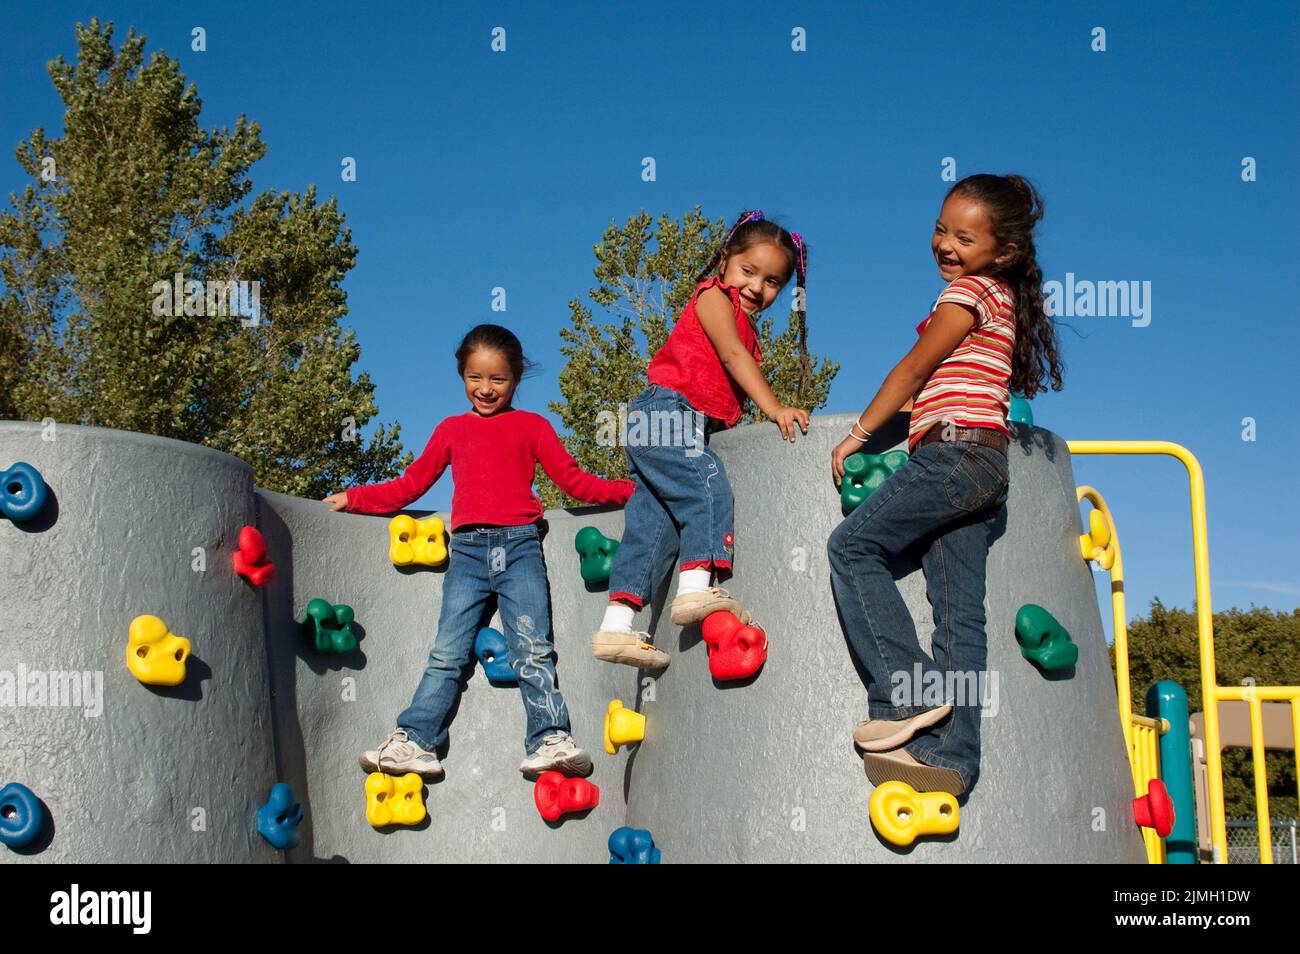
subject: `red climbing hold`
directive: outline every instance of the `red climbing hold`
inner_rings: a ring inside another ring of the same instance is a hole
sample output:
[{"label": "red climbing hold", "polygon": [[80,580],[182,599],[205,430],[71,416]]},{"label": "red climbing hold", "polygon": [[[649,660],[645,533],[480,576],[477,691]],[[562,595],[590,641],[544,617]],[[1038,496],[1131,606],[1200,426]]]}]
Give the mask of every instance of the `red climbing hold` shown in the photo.
[{"label": "red climbing hold", "polygon": [[267,561],[267,549],[264,538],[257,529],[251,526],[245,526],[239,533],[239,549],[233,554],[233,566],[236,573],[244,577],[254,586],[263,586],[270,583],[274,576],[274,566]]},{"label": "red climbing hold", "polygon": [[735,680],[748,678],[758,671],[767,660],[767,635],[758,625],[745,626],[733,613],[726,611],[716,611],[705,618],[702,628],[703,640],[708,644],[710,673],[718,680]]},{"label": "red climbing hold", "polygon": [[536,780],[534,793],[535,802],[541,816],[548,821],[556,821],[564,814],[583,811],[596,807],[599,801],[599,788],[583,778],[570,778],[557,771],[546,771]]},{"label": "red climbing hold", "polygon": [[1151,779],[1148,785],[1148,795],[1133,799],[1133,808],[1134,820],[1138,826],[1154,829],[1161,838],[1167,837],[1172,830],[1175,818],[1174,805],[1163,782],[1159,779]]}]

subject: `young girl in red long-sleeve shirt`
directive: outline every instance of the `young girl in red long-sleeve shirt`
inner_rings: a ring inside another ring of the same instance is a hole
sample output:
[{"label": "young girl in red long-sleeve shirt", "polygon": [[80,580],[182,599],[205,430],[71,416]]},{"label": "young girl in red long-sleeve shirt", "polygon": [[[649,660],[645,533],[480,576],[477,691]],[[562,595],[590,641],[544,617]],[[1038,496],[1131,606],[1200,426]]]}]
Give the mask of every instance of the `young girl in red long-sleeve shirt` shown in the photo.
[{"label": "young girl in red long-sleeve shirt", "polygon": [[598,504],[624,504],[635,489],[631,480],[609,481],[583,471],[564,448],[550,423],[539,415],[511,407],[512,398],[527,364],[517,337],[503,326],[479,325],[466,336],[455,355],[472,410],[440,422],[421,456],[398,479],[325,497],[334,510],[387,514],[403,508],[424,494],[451,465],[454,483],[451,519],[451,561],[443,580],[442,603],[435,644],[410,705],[397,718],[397,728],[375,749],[361,754],[360,763],[367,772],[416,773],[429,779],[444,775],[436,750],[446,745],[451,713],[459,696],[461,673],[472,663],[474,638],[490,616],[493,598],[498,604],[509,649],[510,665],[517,675],[527,717],[526,756],[519,769],[531,779],[550,769],[585,776],[592,772],[592,758],[572,740],[567,706],[557,687],[551,630],[549,589],[537,525],[544,512],[531,487],[538,462],[560,489],[580,500]]}]

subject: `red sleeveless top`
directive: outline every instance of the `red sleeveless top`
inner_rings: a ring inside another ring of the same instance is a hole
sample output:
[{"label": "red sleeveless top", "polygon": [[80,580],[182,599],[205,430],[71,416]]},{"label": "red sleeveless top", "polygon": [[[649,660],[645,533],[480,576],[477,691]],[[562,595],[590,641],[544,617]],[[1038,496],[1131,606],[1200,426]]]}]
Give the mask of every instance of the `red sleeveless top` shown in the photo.
[{"label": "red sleeveless top", "polygon": [[666,342],[650,362],[647,372],[648,382],[677,391],[685,396],[692,407],[709,417],[718,419],[728,428],[735,426],[740,417],[742,404],[749,397],[727,372],[701,324],[696,311],[696,300],[701,292],[715,285],[730,297],[741,342],[759,365],[762,357],[757,334],[741,307],[738,288],[724,283],[716,276],[700,283],[690,301],[675,324]]}]

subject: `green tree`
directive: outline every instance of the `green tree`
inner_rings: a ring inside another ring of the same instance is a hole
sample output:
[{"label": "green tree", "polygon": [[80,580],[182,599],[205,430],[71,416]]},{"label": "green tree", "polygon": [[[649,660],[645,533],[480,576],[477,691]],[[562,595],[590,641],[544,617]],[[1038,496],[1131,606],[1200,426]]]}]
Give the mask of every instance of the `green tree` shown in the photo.
[{"label": "green tree", "polygon": [[[643,390],[649,358],[664,344],[676,319],[692,297],[699,275],[727,235],[728,225],[721,219],[711,223],[697,206],[677,221],[663,213],[655,223],[644,209],[621,227],[612,222],[595,248],[597,286],[587,293],[607,321],[599,322],[591,307],[576,298],[569,302],[571,327],[561,328],[562,351],[567,361],[558,378],[564,401],[549,403],[568,433],[561,439],[582,468],[615,479],[628,475],[623,449],[600,439],[604,421]],[[814,410],[824,405],[839,364],[808,353],[805,314],[791,309],[783,333],[775,334],[773,317],[760,319],[759,334],[763,356],[761,369],[779,400],[784,404]],[[539,495],[547,508],[575,505],[538,469]],[[740,423],[765,420],[764,414],[749,402]]]},{"label": "green tree", "polygon": [[[1238,685],[1249,676],[1259,685],[1295,685],[1300,679],[1296,660],[1300,658],[1300,610],[1289,613],[1254,607],[1247,611],[1233,609],[1213,613],[1216,674],[1220,685]],[[1191,713],[1203,711],[1200,677],[1199,644],[1195,612],[1166,608],[1159,599],[1152,600],[1148,619],[1137,619],[1129,624],[1130,685],[1134,713],[1145,714],[1145,693],[1157,680],[1168,679],[1179,683],[1187,693]],[[1255,817],[1252,757],[1249,749],[1225,749],[1223,759],[1225,813],[1230,817]],[[1297,817],[1297,796],[1294,752],[1270,752],[1266,759],[1270,813],[1274,818]],[[1110,652],[1113,667],[1114,648]]]},{"label": "green tree", "polygon": [[[304,194],[253,193],[248,170],[265,152],[258,125],[240,115],[233,129],[204,130],[199,123],[201,102],[173,59],[158,51],[144,62],[145,38],[131,31],[115,51],[112,25],[94,20],[77,28],[77,64],[56,57],[47,68],[65,107],[62,137],[52,138],[40,127],[18,147],[17,160],[33,179],[0,218],[0,416],[106,426],[176,438],[228,451],[252,464],[259,487],[318,497],[353,481],[370,482],[396,476],[412,457],[402,454],[398,425],[377,428],[367,447],[355,434],[377,411],[368,374],[351,375],[360,351],[353,333],[338,324],[348,310],[341,284],[357,252],[334,199],[319,205],[314,186]],[[170,294],[179,272],[183,295]]]}]

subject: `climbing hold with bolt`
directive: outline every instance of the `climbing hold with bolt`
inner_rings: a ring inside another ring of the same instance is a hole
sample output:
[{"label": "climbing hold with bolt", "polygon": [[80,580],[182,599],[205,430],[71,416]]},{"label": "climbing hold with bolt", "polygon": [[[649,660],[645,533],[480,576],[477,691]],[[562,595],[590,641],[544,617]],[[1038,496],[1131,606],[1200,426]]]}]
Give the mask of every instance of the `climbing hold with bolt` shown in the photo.
[{"label": "climbing hold with bolt", "polygon": [[1025,604],[1018,611],[1015,624],[1016,635],[1023,656],[1047,671],[1066,669],[1076,664],[1078,657],[1078,646],[1073,643],[1067,630],[1044,608],[1035,604]]},{"label": "climbing hold with bolt", "polygon": [[575,548],[580,557],[580,574],[586,583],[607,583],[611,572],[613,559],[619,547],[619,541],[606,537],[596,527],[588,526],[579,530],[575,537]]},{"label": "climbing hold with bolt", "polygon": [[191,651],[191,644],[188,639],[173,634],[161,618],[147,614],[138,616],[130,624],[128,641],[125,651],[125,660],[128,670],[142,683],[164,686],[178,686],[186,679],[186,663]]},{"label": "climbing hold with bolt", "polygon": [[642,714],[625,708],[621,700],[615,699],[608,704],[604,725],[604,744],[606,752],[611,755],[616,754],[620,747],[643,741],[645,734],[646,717]]},{"label": "climbing hold with bolt", "polygon": [[239,536],[239,546],[232,558],[233,570],[254,586],[261,587],[273,581],[275,567],[267,560],[267,547],[261,532],[251,526],[246,526],[241,529]]},{"label": "climbing hold with bolt", "polygon": [[893,450],[882,454],[854,453],[844,460],[844,473],[840,485],[842,512],[846,516],[858,506],[887,480],[890,476],[907,462],[909,454],[902,450]]},{"label": "climbing hold with bolt", "polygon": [[445,526],[442,520],[436,516],[418,520],[408,515],[403,514],[395,517],[389,522],[390,542],[390,560],[395,565],[402,566],[415,564],[433,566],[439,565],[447,560],[448,552],[444,533]]},{"label": "climbing hold with bolt", "polygon": [[344,604],[331,604],[326,600],[317,598],[309,601],[303,615],[298,621],[306,639],[318,652],[329,654],[344,654],[357,649],[357,639],[352,628],[355,616],[352,607]]},{"label": "climbing hold with bolt", "polygon": [[869,800],[869,813],[873,825],[882,838],[897,846],[907,847],[920,836],[949,834],[959,827],[960,813],[956,798],[948,792],[918,792],[905,782],[890,780],[876,787]]}]

